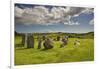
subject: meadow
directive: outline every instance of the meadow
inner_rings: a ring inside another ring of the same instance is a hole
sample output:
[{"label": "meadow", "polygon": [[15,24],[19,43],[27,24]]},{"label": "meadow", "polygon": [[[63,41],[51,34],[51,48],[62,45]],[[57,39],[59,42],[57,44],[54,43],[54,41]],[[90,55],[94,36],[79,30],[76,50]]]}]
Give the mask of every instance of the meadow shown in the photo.
[{"label": "meadow", "polygon": [[[54,48],[46,50],[42,50],[44,49],[43,45],[41,49],[37,49],[38,41],[37,39],[34,39],[34,48],[31,48],[27,49],[26,46],[21,45],[22,37],[20,36],[15,36],[15,49],[14,47],[15,51],[14,56],[14,61],[15,65],[23,65],[36,64],[40,64],[55,63],[61,63],[70,62],[74,62],[89,61],[93,61],[94,59],[94,39],[92,38],[79,38],[80,42],[80,45],[78,47],[74,47],[74,43],[75,39],[78,39],[76,38],[70,38],[68,39],[68,43],[64,48],[60,48],[61,42],[62,41],[52,41],[54,42],[53,44]],[[51,38],[55,38],[57,37],[52,37],[53,35],[52,33]]]}]

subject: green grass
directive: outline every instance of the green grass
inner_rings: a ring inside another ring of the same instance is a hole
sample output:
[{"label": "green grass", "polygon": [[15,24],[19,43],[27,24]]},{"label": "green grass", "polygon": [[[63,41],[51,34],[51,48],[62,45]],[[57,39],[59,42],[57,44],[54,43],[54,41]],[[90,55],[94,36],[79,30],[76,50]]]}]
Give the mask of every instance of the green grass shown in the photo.
[{"label": "green grass", "polygon": [[[81,46],[80,44],[80,46],[76,48],[73,46],[73,41],[77,38],[69,38],[68,46],[67,44],[66,47],[62,48],[59,48],[61,43],[60,41],[54,41],[54,47],[53,49],[45,50],[44,52],[43,47],[42,45],[42,49],[37,49],[37,41],[35,38],[35,48],[27,49],[23,46],[24,47],[20,46],[22,47],[15,47],[15,65],[22,65],[35,64],[39,64],[52,63],[56,63],[69,62],[73,62],[88,61],[93,61],[94,59],[94,40],[92,39],[79,39],[80,41]],[[19,37],[15,37],[15,44],[20,44],[21,42],[21,37],[17,36]]]}]

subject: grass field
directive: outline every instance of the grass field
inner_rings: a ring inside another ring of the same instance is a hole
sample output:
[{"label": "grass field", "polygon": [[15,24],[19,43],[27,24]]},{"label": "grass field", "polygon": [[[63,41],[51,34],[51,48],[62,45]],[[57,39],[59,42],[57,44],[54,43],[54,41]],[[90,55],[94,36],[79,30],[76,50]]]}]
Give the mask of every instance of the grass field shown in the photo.
[{"label": "grass field", "polygon": [[65,45],[67,46],[63,48],[59,48],[61,43],[60,41],[54,41],[54,48],[47,50],[43,50],[43,46],[42,45],[42,49],[37,49],[37,39],[35,39],[35,48],[32,48],[28,49],[25,47],[21,45],[20,44],[18,48],[16,45],[17,45],[21,43],[21,38],[20,36],[16,36],[15,38],[15,57],[14,55],[15,62],[14,60],[16,66],[17,65],[23,65],[34,64],[38,64],[53,63],[58,63],[69,62],[73,62],[88,61],[93,61],[94,59],[94,40],[92,39],[87,38],[89,39],[84,38],[86,39],[79,39],[80,41],[80,46],[76,48],[74,47],[73,42],[74,42],[76,38],[69,38],[68,45]]}]

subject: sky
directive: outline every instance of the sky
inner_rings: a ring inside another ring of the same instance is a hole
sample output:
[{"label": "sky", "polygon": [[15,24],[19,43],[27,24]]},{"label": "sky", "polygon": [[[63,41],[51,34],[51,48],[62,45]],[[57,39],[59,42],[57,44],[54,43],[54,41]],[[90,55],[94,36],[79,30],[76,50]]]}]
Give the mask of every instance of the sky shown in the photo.
[{"label": "sky", "polygon": [[94,10],[93,8],[83,7],[78,7],[64,6],[60,6],[44,5],[28,4],[20,4],[16,3],[15,5],[14,14],[15,12],[14,18],[15,16],[15,31],[21,33],[35,33],[33,32],[42,33],[57,32],[75,33],[82,33],[93,32],[94,30]]}]

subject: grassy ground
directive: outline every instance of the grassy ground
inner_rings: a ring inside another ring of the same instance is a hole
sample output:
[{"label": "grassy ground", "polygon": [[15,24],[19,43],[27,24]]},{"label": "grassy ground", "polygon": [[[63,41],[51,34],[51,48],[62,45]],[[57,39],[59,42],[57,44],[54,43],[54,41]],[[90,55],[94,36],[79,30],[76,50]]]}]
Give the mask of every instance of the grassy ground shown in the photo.
[{"label": "grassy ground", "polygon": [[[75,48],[73,44],[73,40],[74,42],[76,38],[69,38],[68,46],[67,44],[66,47],[62,48],[59,48],[61,43],[60,41],[54,41],[54,48],[52,49],[46,50],[44,51],[42,46],[42,49],[37,49],[37,41],[35,38],[35,48],[27,49],[21,45],[18,46],[20,47],[15,47],[15,61],[15,65],[19,65],[38,64],[53,63],[69,62],[73,62],[86,61],[93,61],[94,59],[94,40],[92,39],[78,39],[80,40],[80,44],[81,44],[79,47]],[[15,46],[18,44],[20,44],[21,40],[21,37],[16,37],[15,40]]]}]

